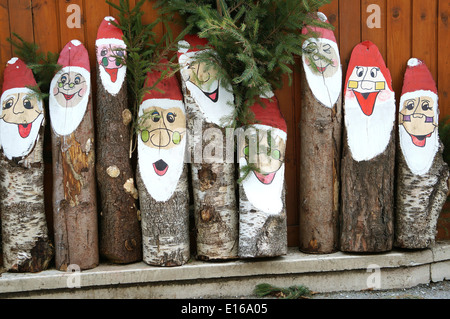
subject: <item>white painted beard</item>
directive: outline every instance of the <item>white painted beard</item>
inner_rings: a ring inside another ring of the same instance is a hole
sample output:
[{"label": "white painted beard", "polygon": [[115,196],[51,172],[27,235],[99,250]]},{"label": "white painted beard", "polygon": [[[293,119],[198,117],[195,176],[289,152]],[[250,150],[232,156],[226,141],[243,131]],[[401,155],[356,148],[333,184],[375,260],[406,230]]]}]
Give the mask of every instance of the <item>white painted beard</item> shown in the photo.
[{"label": "white painted beard", "polygon": [[[283,206],[282,191],[283,193],[284,182],[285,164],[283,163],[270,184],[263,184],[255,175],[253,171],[242,181],[242,186],[249,201],[252,205],[261,211],[270,215],[276,215],[282,212]],[[240,168],[248,165],[247,161],[244,156],[239,159]]]},{"label": "white painted beard", "polygon": [[[167,150],[161,149],[157,149],[146,146],[138,135],[138,158],[139,172],[146,188],[149,194],[158,202],[164,202],[169,200],[172,196],[176,188],[184,167],[184,163],[186,139],[184,137],[180,144]],[[156,173],[158,162],[167,165],[167,171],[161,176]]]},{"label": "white painted beard", "polygon": [[361,110],[356,98],[346,98],[345,103],[345,124],[347,132],[347,140],[352,156],[355,161],[368,161],[383,153],[386,149],[391,138],[391,133],[393,129],[395,120],[395,113],[396,109],[394,93],[392,91],[392,97],[383,102],[377,101],[374,108],[372,116],[366,116]]},{"label": "white painted beard", "polygon": [[121,89],[125,79],[126,73],[126,66],[122,66],[122,67],[118,69],[117,78],[115,82],[112,82],[110,75],[107,73],[104,67],[100,65],[99,67],[100,77],[103,85],[106,91],[110,94],[114,96],[118,94]]},{"label": "white painted beard", "polygon": [[227,126],[228,122],[230,122],[232,118],[234,110],[233,108],[234,98],[233,94],[230,92],[231,88],[227,89],[223,86],[219,84],[217,95],[218,93],[218,98],[217,102],[214,102],[200,90],[200,88],[195,85],[191,82],[187,80],[186,86],[189,91],[199,107],[204,116],[206,121],[217,125],[223,127]]},{"label": "white painted beard", "polygon": [[[338,69],[335,74],[330,77],[324,77],[323,74],[314,73],[308,65],[306,65],[306,57],[304,54],[303,59],[303,64],[307,81],[310,88],[315,98],[323,105],[328,108],[333,108],[341,94],[342,88],[342,70],[340,60],[338,62]],[[320,41],[330,44],[334,49],[336,53],[339,57],[337,44],[327,39],[320,39]]]},{"label": "white painted beard", "polygon": [[411,136],[406,130],[403,125],[399,125],[399,136],[401,149],[406,162],[409,168],[413,174],[418,175],[423,175],[427,173],[430,169],[433,163],[436,154],[439,148],[439,140],[437,127],[430,137],[426,139],[426,144],[422,147],[415,146],[412,140]]},{"label": "white painted beard", "polygon": [[6,157],[10,160],[13,158],[24,157],[30,154],[39,138],[39,131],[42,125],[43,125],[44,115],[40,114],[33,122],[28,125],[32,125],[31,130],[29,134],[26,138],[22,138],[19,133],[18,126],[17,124],[8,123],[3,120],[0,121],[0,134],[2,138],[2,145],[3,151]]}]

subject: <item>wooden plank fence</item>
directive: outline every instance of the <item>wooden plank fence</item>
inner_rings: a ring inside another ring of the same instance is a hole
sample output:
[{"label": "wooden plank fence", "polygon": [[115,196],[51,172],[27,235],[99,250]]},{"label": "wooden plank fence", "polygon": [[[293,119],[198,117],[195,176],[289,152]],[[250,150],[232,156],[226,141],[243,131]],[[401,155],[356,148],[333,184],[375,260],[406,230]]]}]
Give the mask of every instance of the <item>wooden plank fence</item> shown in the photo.
[{"label": "wooden plank fence", "polygon": [[[438,85],[441,117],[450,115],[450,76],[450,57],[449,53],[450,41],[448,18],[450,11],[450,0],[334,0],[322,9],[336,29],[335,33],[340,49],[344,76],[351,52],[355,45],[365,40],[370,40],[378,46],[392,74],[393,85],[398,101],[400,96],[406,63],[409,58],[414,56],[424,61],[428,66]],[[70,39],[78,39],[84,43],[89,52],[92,66],[95,62],[95,40],[98,26],[105,15],[116,15],[115,10],[111,8],[102,0],[0,0],[0,78],[0,85],[2,84],[3,70],[6,63],[13,55],[12,46],[5,40],[15,32],[28,41],[34,41],[45,51],[59,52]],[[300,132],[298,125],[300,118],[300,74],[295,70],[293,85],[289,87],[286,79],[284,88],[276,92],[282,112],[287,122],[289,135],[286,156],[287,205],[288,215],[288,237],[290,246],[298,246],[298,196],[299,174],[298,167]],[[67,23],[71,16],[73,8],[80,9],[80,27],[69,28]],[[152,21],[157,14],[150,3],[145,3],[144,8],[146,13],[143,18],[145,23]],[[50,229],[52,224],[51,217],[51,196],[46,197]],[[379,22],[373,16],[379,12],[380,25],[373,27],[372,22]],[[158,34],[163,34],[165,28],[161,25],[157,27]],[[45,185],[51,195],[51,178]],[[136,0],[129,0],[133,5]]]}]

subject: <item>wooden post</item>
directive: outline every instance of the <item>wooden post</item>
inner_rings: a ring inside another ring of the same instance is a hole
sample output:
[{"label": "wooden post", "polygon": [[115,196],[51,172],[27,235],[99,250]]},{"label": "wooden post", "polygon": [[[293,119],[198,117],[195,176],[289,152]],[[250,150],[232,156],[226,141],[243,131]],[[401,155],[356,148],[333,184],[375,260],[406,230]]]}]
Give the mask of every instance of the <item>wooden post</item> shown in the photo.
[{"label": "wooden post", "polygon": [[278,106],[278,102],[274,94],[270,92],[259,100],[266,106],[262,107],[258,101],[251,108],[255,115],[256,124],[239,133],[238,155],[242,181],[239,188],[239,257],[244,258],[271,257],[285,255],[287,251],[287,220],[285,200],[285,155],[287,136],[287,126]]},{"label": "wooden post", "polygon": [[[151,265],[162,266],[181,266],[190,259],[189,217],[189,197],[187,173],[187,166],[184,162],[186,139],[186,116],[180,87],[176,76],[160,80],[156,88],[145,95],[139,110],[138,159],[137,182],[139,192],[143,238],[143,261]],[[151,87],[162,77],[162,72],[156,71],[147,75],[146,86]],[[160,65],[161,69],[167,66],[168,61],[161,61]]]},{"label": "wooden post", "polygon": [[196,36],[189,35],[179,44],[178,58],[181,68],[182,87],[187,113],[187,124],[188,130],[191,134],[188,145],[188,153],[193,155],[193,160],[191,168],[193,188],[197,251],[197,258],[204,260],[237,259],[238,247],[238,216],[235,193],[235,175],[234,152],[227,152],[227,145],[234,149],[234,144],[227,141],[226,126],[233,116],[234,110],[233,106],[234,98],[230,88],[225,87],[217,78],[214,70],[203,62],[195,62],[195,55],[202,50],[207,43],[205,39],[201,39]]},{"label": "wooden post", "polygon": [[416,249],[426,248],[435,243],[437,221],[447,197],[449,171],[448,166],[442,159],[443,146],[439,139],[438,132],[439,114],[437,88],[432,76],[426,65],[420,60],[413,58],[408,61],[408,65],[404,78],[402,95],[400,100],[398,157],[395,232],[395,246],[403,248]]},{"label": "wooden post", "polygon": [[96,109],[97,139],[97,152],[96,169],[101,201],[100,226],[100,254],[115,263],[131,263],[142,259],[142,237],[137,205],[138,192],[135,187],[134,174],[129,154],[131,113],[128,108],[126,77],[126,65],[117,57],[125,55],[126,46],[122,39],[123,33],[119,28],[113,25],[111,21],[118,22],[112,17],[105,17],[98,30],[96,44],[97,70],[97,105]]},{"label": "wooden post", "polygon": [[0,204],[2,228],[4,266],[7,270],[21,272],[38,272],[46,269],[53,256],[53,248],[49,239],[44,203],[44,163],[43,159],[44,127],[44,108],[43,101],[27,86],[37,86],[32,72],[23,61],[17,58],[13,58],[8,63],[4,73],[3,93],[1,97],[2,114],[0,122],[0,130],[3,152],[0,156],[0,183],[1,197]]},{"label": "wooden post", "polygon": [[[310,30],[318,33],[318,39],[311,38],[306,41],[303,46],[307,53],[303,56],[301,120],[300,125],[301,130],[300,139],[301,149],[300,154],[299,227],[300,243],[299,247],[301,251],[309,253],[320,253],[325,254],[334,252],[338,249],[339,231],[339,203],[340,169],[342,126],[342,101],[341,97],[342,81],[342,74],[339,51],[333,31],[322,28],[308,28],[303,31],[306,35]],[[318,13],[319,19],[323,22],[329,22],[324,14]]]},{"label": "wooden post", "polygon": [[341,167],[342,188],[341,195],[342,201],[340,247],[342,251],[353,252],[378,252],[387,251],[392,248],[394,233],[394,176],[395,154],[395,133],[394,126],[396,106],[394,93],[392,87],[390,74],[377,47],[371,41],[365,41],[354,48],[350,61],[345,83],[345,100],[344,109],[345,119],[344,144]]},{"label": "wooden post", "polygon": [[95,167],[95,148],[89,59],[87,51],[81,42],[77,40],[72,40],[62,49],[58,63],[63,67],[52,80],[50,87],[49,106],[52,132],[53,174],[53,194],[55,245],[56,251],[55,258],[56,268],[65,271],[70,264],[77,264],[82,270],[96,267],[99,261]]}]

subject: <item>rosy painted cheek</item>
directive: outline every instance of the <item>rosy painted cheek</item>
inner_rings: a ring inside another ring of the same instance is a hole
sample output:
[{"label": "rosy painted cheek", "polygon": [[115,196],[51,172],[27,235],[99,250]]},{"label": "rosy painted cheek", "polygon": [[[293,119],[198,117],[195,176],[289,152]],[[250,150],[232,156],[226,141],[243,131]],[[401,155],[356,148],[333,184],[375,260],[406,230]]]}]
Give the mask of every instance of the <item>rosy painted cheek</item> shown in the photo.
[{"label": "rosy painted cheek", "polygon": [[53,90],[53,95],[57,95],[59,93],[59,89],[56,87],[54,87]]},{"label": "rosy painted cheek", "polygon": [[394,94],[390,91],[388,90],[384,90],[380,92],[378,96],[378,100],[382,102],[392,99],[393,95]]},{"label": "rosy painted cheek", "polygon": [[338,63],[336,59],[333,59],[332,61],[332,65],[333,67],[337,67],[338,65]]},{"label": "rosy painted cheek", "polygon": [[80,90],[78,94],[79,94],[80,97],[84,96],[86,92],[87,88],[85,86],[84,88]]},{"label": "rosy painted cheek", "polygon": [[355,94],[354,94],[353,90],[349,90],[349,88],[346,92],[345,97],[347,99],[353,99],[355,98]]}]

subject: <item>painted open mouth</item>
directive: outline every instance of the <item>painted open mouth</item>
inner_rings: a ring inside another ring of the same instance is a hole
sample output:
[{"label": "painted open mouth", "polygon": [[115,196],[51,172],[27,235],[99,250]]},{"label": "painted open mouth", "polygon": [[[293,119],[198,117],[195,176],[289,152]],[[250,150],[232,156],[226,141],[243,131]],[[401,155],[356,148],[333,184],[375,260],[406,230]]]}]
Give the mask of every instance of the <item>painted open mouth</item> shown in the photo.
[{"label": "painted open mouth", "polygon": [[210,93],[204,92],[203,92],[212,102],[216,102],[218,101],[219,93],[219,87],[218,85],[217,89]]},{"label": "painted open mouth", "polygon": [[258,180],[262,183],[267,185],[272,183],[273,180],[276,174],[276,172],[271,173],[267,174],[262,174],[254,171],[254,173]]},{"label": "painted open mouth", "polygon": [[327,67],[317,67],[317,69],[320,73],[324,73]]},{"label": "painted open mouth", "polygon": [[70,100],[74,97],[76,93],[69,95],[63,93],[63,97],[64,96],[66,100]]},{"label": "painted open mouth", "polygon": [[426,144],[426,138],[427,138],[431,137],[432,133],[431,133],[427,135],[419,136],[411,135],[412,140],[413,144],[419,147],[424,147]]},{"label": "painted open mouth", "polygon": [[29,124],[18,124],[18,128],[19,134],[22,138],[27,138],[29,135],[31,131],[32,125],[32,123],[27,123]]},{"label": "painted open mouth", "polygon": [[160,160],[154,163],[153,162],[153,167],[155,171],[158,176],[162,176],[165,175],[169,167],[166,162],[162,161],[164,160]]},{"label": "painted open mouth", "polygon": [[363,93],[357,91],[353,91],[361,108],[361,109],[365,115],[370,116],[373,114],[375,104],[379,91]]}]

